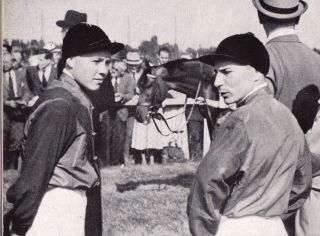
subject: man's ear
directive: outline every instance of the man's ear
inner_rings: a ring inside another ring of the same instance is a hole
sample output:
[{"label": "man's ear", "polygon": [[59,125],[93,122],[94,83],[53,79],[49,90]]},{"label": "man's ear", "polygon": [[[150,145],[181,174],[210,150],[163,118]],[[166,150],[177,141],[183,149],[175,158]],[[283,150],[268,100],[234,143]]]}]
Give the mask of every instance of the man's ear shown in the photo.
[{"label": "man's ear", "polygon": [[70,69],[74,68],[75,62],[75,57],[70,57],[72,58],[68,58],[66,62],[66,65],[70,68],[72,68]]}]

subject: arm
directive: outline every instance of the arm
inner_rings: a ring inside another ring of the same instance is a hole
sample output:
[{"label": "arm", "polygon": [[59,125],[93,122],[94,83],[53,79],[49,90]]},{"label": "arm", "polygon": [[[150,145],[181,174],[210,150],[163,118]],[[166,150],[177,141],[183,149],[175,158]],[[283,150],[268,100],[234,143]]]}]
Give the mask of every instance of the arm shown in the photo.
[{"label": "arm", "polygon": [[7,193],[7,197],[8,201],[14,204],[12,219],[12,228],[15,233],[24,235],[32,224],[39,207],[42,197],[46,191],[54,169],[57,162],[71,142],[75,136],[76,124],[75,116],[70,111],[70,107],[66,102],[60,101],[52,101],[37,110],[31,115],[36,114],[32,119],[28,132],[27,139],[25,146],[23,163],[20,175],[14,185],[10,187]]},{"label": "arm", "polygon": [[36,86],[33,80],[32,75],[32,67],[28,67],[30,68],[27,68],[26,75],[26,83],[29,90],[31,94],[31,96],[35,96],[38,95],[37,92]]},{"label": "arm", "polygon": [[312,176],[311,155],[311,154],[308,149],[307,144],[305,144],[304,153],[298,157],[298,161],[296,170],[294,175],[293,182],[290,194],[288,208],[287,213],[284,214],[280,217],[284,220],[288,219],[289,218],[296,213],[297,210],[303,205],[305,201],[308,197],[310,193],[311,187]]},{"label": "arm", "polygon": [[231,117],[224,123],[219,132],[209,151],[202,161],[197,171],[188,199],[187,212],[189,219],[189,223],[191,234],[197,236],[214,235],[216,232],[221,218],[221,214],[234,185],[239,181],[238,177],[242,159],[245,155],[249,143],[246,132],[246,129],[241,121],[236,118]]},{"label": "arm", "polygon": [[127,101],[131,100],[134,95],[135,86],[134,81],[132,77],[126,74],[125,74],[123,79],[126,79],[127,81],[126,91],[123,95],[123,103],[127,102]]},{"label": "arm", "polygon": [[320,109],[319,109],[315,119],[312,127],[307,133],[305,136],[306,136],[306,140],[310,151],[312,155],[312,162],[313,176],[319,176],[320,174]]}]

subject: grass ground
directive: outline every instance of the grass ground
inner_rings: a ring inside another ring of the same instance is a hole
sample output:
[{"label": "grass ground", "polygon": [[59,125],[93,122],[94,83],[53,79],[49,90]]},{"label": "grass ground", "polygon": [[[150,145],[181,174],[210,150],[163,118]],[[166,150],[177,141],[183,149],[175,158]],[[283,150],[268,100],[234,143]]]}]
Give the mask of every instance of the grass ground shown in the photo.
[{"label": "grass ground", "polygon": [[[173,163],[166,165],[158,165],[148,166],[134,165],[123,168],[115,167],[105,168],[101,170],[102,180],[102,203],[103,225],[103,235],[114,236],[128,235],[137,236],[145,236],[149,235],[162,236],[185,236],[190,235],[187,222],[186,209],[187,196],[190,188],[197,165],[196,163],[188,162],[184,163]],[[17,176],[17,171],[4,171],[4,194]],[[11,207],[10,203],[4,202],[4,213],[8,211]]]}]

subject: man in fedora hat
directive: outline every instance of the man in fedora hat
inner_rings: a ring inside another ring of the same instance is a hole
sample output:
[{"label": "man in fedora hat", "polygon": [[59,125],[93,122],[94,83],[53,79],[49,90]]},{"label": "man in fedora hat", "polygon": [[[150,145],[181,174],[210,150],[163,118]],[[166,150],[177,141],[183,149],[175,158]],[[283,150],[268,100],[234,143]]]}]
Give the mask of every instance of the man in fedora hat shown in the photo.
[{"label": "man in fedora hat", "polygon": [[56,23],[57,26],[61,27],[62,36],[64,37],[69,29],[71,27],[75,25],[80,23],[87,22],[87,15],[86,13],[82,13],[74,10],[68,10],[65,15],[65,16],[64,20],[58,20]]},{"label": "man in fedora hat", "polygon": [[[270,56],[270,69],[268,77],[273,85],[272,87],[274,91],[275,98],[288,107],[293,113],[297,119],[302,129],[306,133],[311,127],[315,116],[315,112],[304,111],[303,107],[304,100],[306,100],[308,96],[297,96],[303,94],[303,90],[310,85],[317,86],[320,90],[320,56],[300,41],[295,30],[296,25],[299,23],[300,17],[306,11],[308,7],[307,3],[301,0],[253,0],[253,3],[257,10],[260,23],[262,24],[268,38],[266,46]],[[290,234],[294,236],[294,216],[286,220],[286,227]],[[320,190],[320,182],[313,180],[313,189]],[[309,102],[312,105],[312,96]],[[318,108],[313,106],[312,111]],[[317,96],[314,93],[313,97]]]},{"label": "man in fedora hat", "polygon": [[[302,194],[307,194],[311,183],[311,161],[309,156],[304,157],[306,153],[304,135],[292,113],[282,104],[276,100],[269,94],[265,77],[269,69],[269,56],[263,44],[250,33],[234,35],[223,40],[218,46],[215,54],[201,57],[200,61],[214,66],[217,72],[214,83],[227,105],[237,104],[236,109],[229,114],[219,128],[208,152],[199,165],[188,199],[187,210],[191,234],[199,236],[213,235],[222,236],[242,236],[287,235],[280,217],[286,212],[289,204],[289,196],[293,185],[297,184],[305,190]],[[298,169],[300,176],[294,175]],[[298,162],[301,158],[303,163]]]},{"label": "man in fedora hat", "polygon": [[[133,100],[138,100],[137,97],[138,97],[139,89],[137,85],[138,81],[143,73],[142,62],[143,64],[143,62],[140,55],[138,51],[128,51],[124,60],[127,66],[127,73],[125,73],[123,77],[127,80],[128,80],[132,79],[134,83],[134,93]],[[130,152],[132,140],[134,122],[135,118],[135,108],[134,106],[132,107],[128,107],[128,112],[127,129],[125,142],[124,149],[124,154],[125,160],[130,162]],[[137,159],[138,154],[134,151],[133,152],[133,160]],[[127,77],[132,77],[130,78]]]},{"label": "man in fedora hat", "polygon": [[121,50],[125,45],[118,43],[111,43],[107,35],[97,26],[82,23],[70,28],[63,41],[62,52],[62,60],[64,68],[59,80],[55,81],[51,88],[44,92],[35,105],[25,127],[26,136],[23,145],[23,162],[20,175],[15,183],[10,188],[7,193],[7,200],[14,204],[12,212],[12,232],[18,235],[84,235],[85,229],[85,218],[87,202],[87,195],[89,190],[100,184],[100,173],[93,142],[95,135],[92,123],[92,113],[94,109],[90,97],[90,92],[98,90],[108,74],[108,66],[111,56]]}]

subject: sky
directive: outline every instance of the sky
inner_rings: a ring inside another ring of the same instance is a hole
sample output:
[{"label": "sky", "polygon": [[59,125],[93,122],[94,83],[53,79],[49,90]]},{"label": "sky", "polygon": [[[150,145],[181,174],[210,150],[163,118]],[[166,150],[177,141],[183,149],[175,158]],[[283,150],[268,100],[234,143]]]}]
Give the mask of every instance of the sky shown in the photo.
[{"label": "sky", "polygon": [[[26,40],[43,38],[45,42],[53,41],[60,44],[62,40],[60,28],[56,26],[55,21],[63,19],[67,10],[71,9],[88,13],[88,23],[99,25],[104,30],[112,41],[117,41],[137,47],[142,40],[149,40],[153,35],[157,35],[160,44],[167,42],[173,44],[176,40],[180,48],[184,50],[188,47],[194,48],[216,46],[226,37],[237,33],[252,32],[262,41],[266,42],[266,37],[262,27],[258,22],[257,13],[251,0],[125,0],[3,0],[3,37],[10,39],[22,39]],[[320,0],[305,0],[309,5],[307,12],[303,15],[297,28],[300,38],[304,42],[310,47],[320,48],[320,27],[317,23],[320,19]],[[176,23],[176,35],[175,32],[175,21]]]}]

